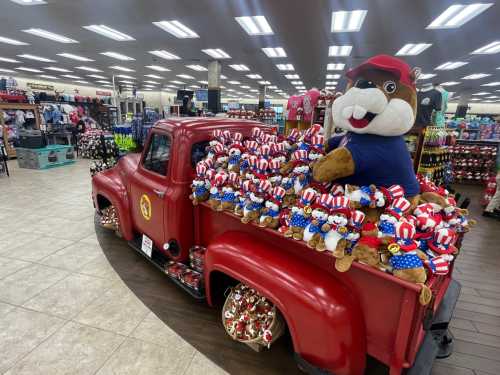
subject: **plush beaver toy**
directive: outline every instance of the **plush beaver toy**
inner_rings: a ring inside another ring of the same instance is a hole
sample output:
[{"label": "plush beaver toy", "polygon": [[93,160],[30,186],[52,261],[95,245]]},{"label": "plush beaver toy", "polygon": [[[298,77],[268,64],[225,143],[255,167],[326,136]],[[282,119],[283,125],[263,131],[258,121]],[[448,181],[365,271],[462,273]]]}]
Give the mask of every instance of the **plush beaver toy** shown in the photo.
[{"label": "plush beaver toy", "polygon": [[329,138],[327,145],[328,154],[316,162],[313,169],[313,178],[320,182],[330,181],[361,186],[370,184],[386,187],[397,184],[403,187],[407,197],[416,197],[419,192],[419,185],[415,176],[411,159],[402,135],[406,133],[414,124],[417,98],[415,83],[420,69],[411,69],[404,61],[391,56],[379,55],[369,59],[358,67],[346,73],[350,81],[346,93],[338,98],[332,103],[332,113],[334,125],[347,131],[346,135]]}]

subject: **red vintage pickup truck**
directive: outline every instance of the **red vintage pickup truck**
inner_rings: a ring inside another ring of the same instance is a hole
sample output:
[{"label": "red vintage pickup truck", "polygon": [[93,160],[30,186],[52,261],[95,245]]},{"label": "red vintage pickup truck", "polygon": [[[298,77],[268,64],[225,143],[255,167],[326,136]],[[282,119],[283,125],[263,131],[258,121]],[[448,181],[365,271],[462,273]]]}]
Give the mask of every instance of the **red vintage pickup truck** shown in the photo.
[{"label": "red vintage pickup truck", "polygon": [[160,121],[152,128],[142,154],[131,154],[121,158],[116,166],[93,177],[93,200],[97,214],[113,205],[119,217],[120,233],[137,251],[163,271],[169,260],[187,262],[190,247],[198,244],[206,247],[203,290],[197,292],[179,284],[194,297],[205,300],[212,306],[216,296],[224,293],[229,284],[243,283],[250,286],[274,303],[283,317],[292,338],[295,357],[300,369],[313,374],[359,375],[365,372],[367,354],[389,366],[391,375],[402,374],[422,375],[430,373],[434,358],[449,354],[451,345],[447,329],[461,287],[449,275],[431,279],[428,284],[433,292],[432,302],[426,306],[419,304],[419,286],[356,262],[347,273],[337,273],[331,256],[309,249],[305,243],[286,238],[276,231],[242,223],[239,217],[226,212],[214,212],[204,203],[194,207],[189,197],[196,164],[202,157],[214,129],[237,131],[248,137],[255,126],[269,132],[269,127],[254,121],[212,118],[185,118]]}]

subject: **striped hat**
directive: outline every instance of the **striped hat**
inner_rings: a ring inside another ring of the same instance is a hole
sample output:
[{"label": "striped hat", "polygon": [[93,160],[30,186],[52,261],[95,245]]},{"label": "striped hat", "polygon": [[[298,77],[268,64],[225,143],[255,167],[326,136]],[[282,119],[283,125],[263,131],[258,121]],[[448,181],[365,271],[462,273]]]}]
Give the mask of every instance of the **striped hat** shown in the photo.
[{"label": "striped hat", "polygon": [[343,214],[347,217],[350,217],[351,213],[350,205],[350,201],[349,198],[342,196],[336,196],[333,198],[332,207],[332,211],[331,209],[332,214],[338,213]]},{"label": "striped hat", "polygon": [[262,194],[266,194],[267,193],[271,190],[272,186],[271,182],[267,179],[261,179],[258,184],[257,189],[258,192]]},{"label": "striped hat", "polygon": [[244,192],[250,192],[254,190],[254,186],[251,180],[246,180],[241,183],[241,187]]},{"label": "striped hat", "polygon": [[337,196],[343,196],[345,193],[344,187],[342,185],[338,184],[334,184],[331,189],[330,192],[332,195]]},{"label": "striped hat", "polygon": [[456,247],[454,245],[456,238],[456,233],[452,230],[448,228],[441,228],[434,232],[433,238],[427,242],[430,248],[430,249],[440,254],[451,254],[457,251]]},{"label": "striped hat", "polygon": [[207,169],[207,165],[203,162],[198,162],[196,166],[196,173],[198,177],[204,177],[208,168]]},{"label": "striped hat", "polygon": [[260,128],[256,127],[255,127],[252,129],[251,136],[253,139],[257,139],[260,138],[263,132]]},{"label": "striped hat", "polygon": [[410,202],[404,198],[396,198],[392,203],[390,207],[386,209],[386,212],[391,215],[395,217],[399,220],[402,216],[404,216],[411,206]]},{"label": "striped hat", "polygon": [[424,204],[419,204],[415,209],[413,213],[416,217],[423,215],[431,215],[434,211],[433,205],[429,203],[422,203]]},{"label": "striped hat", "polygon": [[272,172],[276,173],[279,172],[280,168],[281,168],[281,164],[282,164],[280,159],[272,159],[269,163],[269,168],[270,168]]},{"label": "striped hat", "polygon": [[404,197],[405,193],[405,192],[402,186],[398,185],[392,185],[388,188],[383,187],[379,187],[379,190],[381,190],[388,204],[389,204],[395,199]]},{"label": "striped hat", "polygon": [[453,259],[453,255],[444,254],[446,255],[440,255],[425,261],[425,265],[433,274],[438,275],[446,275],[449,273],[450,265]]},{"label": "striped hat", "polygon": [[349,225],[357,230],[361,230],[362,226],[363,226],[363,222],[366,216],[362,211],[358,210],[354,210],[351,212],[351,216],[349,221]]},{"label": "striped hat", "polygon": [[299,201],[299,205],[300,207],[309,206],[314,202],[317,196],[317,192],[313,189],[311,188],[307,188],[302,191],[301,196]]},{"label": "striped hat", "polygon": [[267,144],[264,144],[259,147],[259,153],[263,156],[269,156],[271,152],[271,146]]},{"label": "striped hat", "polygon": [[292,128],[287,138],[290,141],[294,143],[299,139],[300,135],[301,135],[299,130],[295,128],[293,130]]},{"label": "striped hat", "polygon": [[225,172],[221,171],[216,173],[213,179],[213,184],[216,186],[223,186],[226,181],[228,177],[228,174]]},{"label": "striped hat", "polygon": [[256,152],[258,149],[259,145],[257,141],[253,140],[246,140],[245,143],[245,147],[251,152]]},{"label": "striped hat", "polygon": [[308,157],[308,152],[305,150],[297,150],[293,152],[291,156],[291,160],[296,160],[307,161]]},{"label": "striped hat", "polygon": [[271,196],[268,200],[278,205],[280,205],[286,193],[286,191],[283,187],[279,186],[277,186],[272,189]]},{"label": "striped hat", "polygon": [[234,186],[239,186],[240,184],[240,178],[238,173],[234,172],[229,172],[229,174],[228,181]]},{"label": "striped hat", "polygon": [[333,198],[334,198],[331,194],[325,193],[320,195],[315,204],[313,204],[312,208],[315,209],[324,209],[329,212],[333,205]]},{"label": "striped hat", "polygon": [[255,166],[256,166],[257,173],[262,174],[260,175],[265,175],[268,171],[269,166],[269,162],[264,158],[258,158],[258,159]]},{"label": "striped hat", "polygon": [[232,140],[235,142],[241,142],[243,138],[243,137],[242,133],[236,132],[232,134]]},{"label": "striped hat", "polygon": [[400,248],[404,251],[411,251],[417,249],[417,244],[414,239],[416,232],[415,227],[410,223],[406,221],[398,221],[395,226],[395,233],[396,241]]}]

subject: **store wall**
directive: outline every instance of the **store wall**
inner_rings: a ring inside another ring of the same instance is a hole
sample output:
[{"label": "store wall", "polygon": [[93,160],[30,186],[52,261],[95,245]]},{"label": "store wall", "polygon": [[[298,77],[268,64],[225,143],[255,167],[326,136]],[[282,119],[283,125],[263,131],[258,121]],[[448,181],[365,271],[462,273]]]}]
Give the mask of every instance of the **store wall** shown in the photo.
[{"label": "store wall", "polygon": [[[468,104],[470,108],[467,113],[474,114],[491,114],[500,115],[500,103],[479,103],[469,102]],[[457,103],[448,103],[447,113],[455,113],[457,105]]]}]

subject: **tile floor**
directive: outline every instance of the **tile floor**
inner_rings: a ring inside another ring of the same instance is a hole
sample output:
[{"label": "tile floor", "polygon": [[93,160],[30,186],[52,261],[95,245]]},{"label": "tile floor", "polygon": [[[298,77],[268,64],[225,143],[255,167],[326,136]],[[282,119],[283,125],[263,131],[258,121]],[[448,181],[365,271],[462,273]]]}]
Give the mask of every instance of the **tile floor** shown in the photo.
[{"label": "tile floor", "polygon": [[[74,374],[203,374],[298,374],[286,339],[282,339],[270,351],[258,354],[228,339],[219,322],[219,312],[193,300],[134,252],[122,240],[110,235],[96,234],[93,221],[93,209],[90,198],[90,180],[87,161],[78,161],[75,165],[44,171],[18,169],[14,161],[10,161],[11,178],[0,177],[0,319],[0,374],[39,374],[43,375]],[[433,375],[483,375],[500,374],[500,260],[498,256],[499,222],[480,218],[481,224],[465,241],[465,250],[459,260],[456,276],[464,286],[453,322],[455,338],[455,352],[453,356],[435,364]],[[366,374],[384,374],[380,365],[371,364]],[[477,190],[470,190],[470,194],[477,194]]]}]

